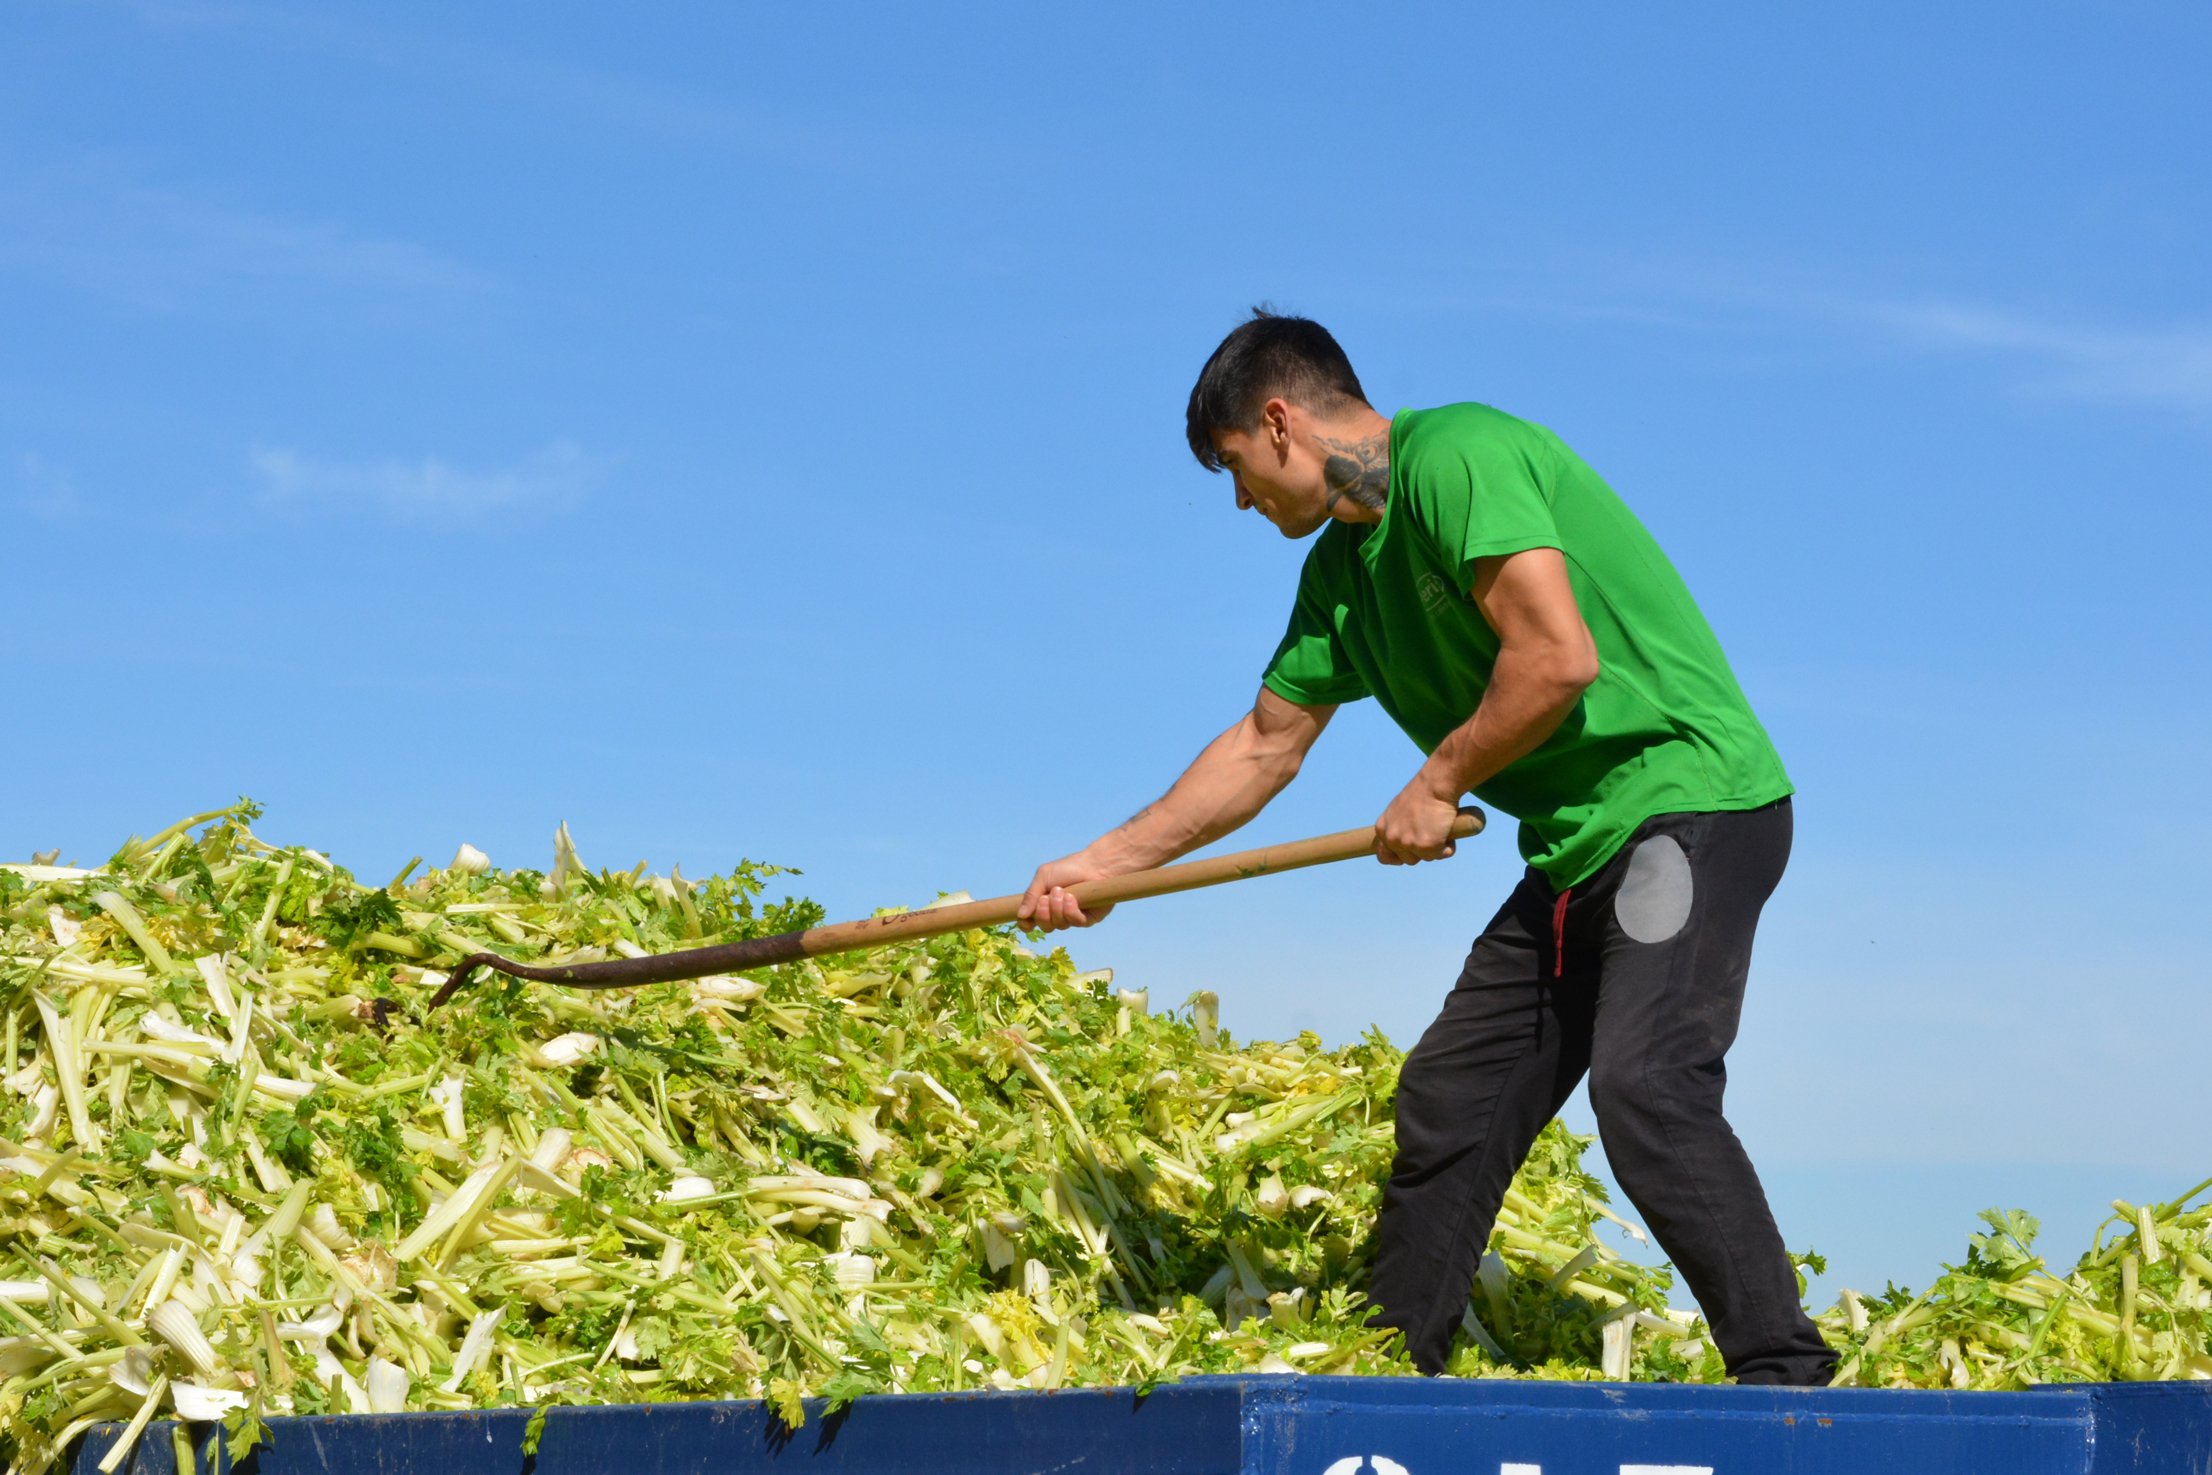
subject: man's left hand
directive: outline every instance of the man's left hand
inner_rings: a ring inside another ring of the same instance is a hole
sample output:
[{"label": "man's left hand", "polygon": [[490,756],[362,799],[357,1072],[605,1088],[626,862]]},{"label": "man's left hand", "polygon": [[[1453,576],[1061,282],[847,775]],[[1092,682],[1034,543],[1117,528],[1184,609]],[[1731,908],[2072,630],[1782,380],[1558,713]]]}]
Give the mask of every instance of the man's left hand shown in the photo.
[{"label": "man's left hand", "polygon": [[1458,814],[1457,800],[1444,798],[1418,778],[1397,795],[1376,823],[1376,855],[1384,864],[1407,865],[1450,857],[1457,848],[1450,832]]}]

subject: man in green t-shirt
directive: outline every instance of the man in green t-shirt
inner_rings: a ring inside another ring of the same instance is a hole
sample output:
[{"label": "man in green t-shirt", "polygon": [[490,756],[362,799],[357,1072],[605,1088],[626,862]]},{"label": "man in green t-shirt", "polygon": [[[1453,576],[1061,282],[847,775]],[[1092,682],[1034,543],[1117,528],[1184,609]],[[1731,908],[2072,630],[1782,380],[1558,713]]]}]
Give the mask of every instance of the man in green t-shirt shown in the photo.
[{"label": "man in green t-shirt", "polygon": [[1794,1274],[1753,1167],[1723,1115],[1724,1057],[1736,1034],[1756,920],[1787,863],[1791,783],[1690,594],[1654,539],[1597,475],[1551,432],[1476,403],[1382,416],[1370,406],[1342,349],[1318,323],[1257,310],[1208,359],[1190,398],[1186,431],[1201,465],[1232,473],[1239,508],[1256,509],[1289,538],[1317,537],[1305,561],[1290,619],[1250,712],[1207,747],[1161,800],[1075,854],[1039,867],[1022,904],[1023,920],[1046,930],[1094,923],[1066,887],[1162,863],[1236,830],[1290,782],[1338,704],[1372,695],[1428,756],[1378,819],[1377,858],[1402,865],[1451,855],[1449,827],[1467,793],[1516,818],[1527,874],[1478,938],[1437,1019],[1403,1062],[1396,1107],[1397,1151],[1378,1221],[1370,1298],[1424,1372],[1443,1370],[1504,1192],[1535,1138],[1585,1076],[1613,1172],[1697,1296],[1730,1372],[1742,1383],[1825,1384],[1836,1362],[1801,1307]]}]

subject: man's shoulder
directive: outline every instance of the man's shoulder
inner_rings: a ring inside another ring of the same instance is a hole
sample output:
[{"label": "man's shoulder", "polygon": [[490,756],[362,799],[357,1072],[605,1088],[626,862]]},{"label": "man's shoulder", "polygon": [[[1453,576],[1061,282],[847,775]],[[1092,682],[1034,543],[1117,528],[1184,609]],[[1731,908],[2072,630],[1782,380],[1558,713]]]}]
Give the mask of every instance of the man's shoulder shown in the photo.
[{"label": "man's shoulder", "polygon": [[1402,449],[1415,452],[1430,451],[1468,442],[1499,443],[1555,439],[1550,432],[1541,425],[1482,402],[1462,401],[1428,408],[1401,410],[1394,422],[1397,441]]},{"label": "man's shoulder", "polygon": [[1408,483],[1416,486],[1436,475],[1450,483],[1509,465],[1539,468],[1551,466],[1566,448],[1548,428],[1483,403],[1468,401],[1425,409],[1401,411],[1394,421],[1393,455],[1408,475]]}]

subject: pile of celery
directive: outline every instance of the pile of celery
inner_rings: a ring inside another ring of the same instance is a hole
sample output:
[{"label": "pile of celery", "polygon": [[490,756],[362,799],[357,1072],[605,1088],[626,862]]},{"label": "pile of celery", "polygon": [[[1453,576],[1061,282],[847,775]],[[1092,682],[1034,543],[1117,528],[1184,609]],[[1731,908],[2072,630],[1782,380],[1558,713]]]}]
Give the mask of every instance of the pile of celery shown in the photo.
[{"label": "pile of celery", "polygon": [[[41,1471],[94,1422],[127,1422],[108,1468],[152,1419],[223,1420],[243,1439],[276,1414],[725,1397],[769,1399],[794,1423],[804,1395],[840,1402],[873,1391],[1148,1383],[1202,1371],[1407,1372],[1359,1298],[1389,1145],[1397,1052],[1378,1036],[1349,1047],[1231,1042],[1204,994],[1176,1014],[987,931],[692,984],[593,994],[490,976],[442,1011],[420,1012],[442,964],[476,949],[570,961],[679,948],[812,925],[810,903],[762,901],[774,868],[748,864],[709,880],[585,869],[562,832],[551,871],[498,871],[467,847],[448,868],[366,887],[316,852],[262,843],[243,804],[132,843],[99,868],[0,867],[0,992],[7,1013],[0,1099],[0,1450],[13,1470]],[[2021,1216],[1999,1216],[1962,1266],[1924,1297],[1847,1298],[1823,1320],[1856,1381],[2011,1387],[2029,1379],[2208,1376],[2207,1212],[2182,1203],[2126,1210],[2122,1234],[2062,1278],[2042,1269]],[[1600,1245],[1601,1192],[1556,1124],[1515,1183],[1480,1274],[1456,1370],[1716,1381],[1722,1371],[1700,1323],[1665,1304],[1669,1277]]]}]

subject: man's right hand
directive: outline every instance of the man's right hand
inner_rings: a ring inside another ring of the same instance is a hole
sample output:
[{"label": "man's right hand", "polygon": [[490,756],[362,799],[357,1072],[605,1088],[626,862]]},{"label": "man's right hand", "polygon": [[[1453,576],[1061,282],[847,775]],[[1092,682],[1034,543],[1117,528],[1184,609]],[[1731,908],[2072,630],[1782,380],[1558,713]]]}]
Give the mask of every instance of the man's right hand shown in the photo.
[{"label": "man's right hand", "polygon": [[1113,873],[1079,853],[1039,866],[1025,893],[1017,915],[1020,926],[1046,933],[1068,927],[1088,927],[1104,919],[1113,908],[1110,904],[1084,909],[1066,889],[1084,881],[1101,879]]}]

